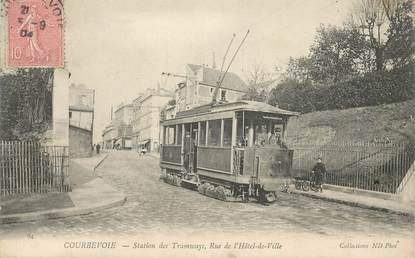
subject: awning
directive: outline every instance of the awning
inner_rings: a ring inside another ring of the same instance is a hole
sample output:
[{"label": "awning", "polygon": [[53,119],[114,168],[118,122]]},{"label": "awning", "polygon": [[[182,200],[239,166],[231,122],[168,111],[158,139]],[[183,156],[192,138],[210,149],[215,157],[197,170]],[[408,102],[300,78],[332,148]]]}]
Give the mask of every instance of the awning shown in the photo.
[{"label": "awning", "polygon": [[149,139],[142,141],[137,144],[139,145],[145,145],[146,144],[151,140]]}]

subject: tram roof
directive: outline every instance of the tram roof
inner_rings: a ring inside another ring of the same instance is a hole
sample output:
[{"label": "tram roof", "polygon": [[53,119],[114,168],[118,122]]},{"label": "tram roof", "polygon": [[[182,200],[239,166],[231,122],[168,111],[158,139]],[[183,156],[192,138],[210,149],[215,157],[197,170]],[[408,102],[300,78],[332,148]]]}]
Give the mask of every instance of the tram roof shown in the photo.
[{"label": "tram roof", "polygon": [[194,116],[199,115],[214,113],[229,111],[248,111],[268,113],[287,116],[298,116],[299,113],[286,110],[264,103],[260,102],[252,101],[247,101],[243,100],[243,101],[232,102],[213,105],[210,104],[201,106],[188,110],[176,113],[176,118],[182,118]]}]

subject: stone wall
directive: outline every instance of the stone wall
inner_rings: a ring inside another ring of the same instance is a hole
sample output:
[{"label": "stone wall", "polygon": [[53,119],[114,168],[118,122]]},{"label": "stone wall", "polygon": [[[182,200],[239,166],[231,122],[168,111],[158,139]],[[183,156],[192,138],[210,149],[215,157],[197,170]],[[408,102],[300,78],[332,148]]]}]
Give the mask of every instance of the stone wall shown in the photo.
[{"label": "stone wall", "polygon": [[415,163],[413,163],[413,164],[407,173],[407,174],[403,181],[404,181],[404,185],[402,187],[402,192],[399,194],[403,202],[415,202]]},{"label": "stone wall", "polygon": [[69,129],[69,150],[70,156],[71,158],[75,158],[90,157],[92,153],[92,132],[88,130],[80,128],[74,126],[70,126]]}]

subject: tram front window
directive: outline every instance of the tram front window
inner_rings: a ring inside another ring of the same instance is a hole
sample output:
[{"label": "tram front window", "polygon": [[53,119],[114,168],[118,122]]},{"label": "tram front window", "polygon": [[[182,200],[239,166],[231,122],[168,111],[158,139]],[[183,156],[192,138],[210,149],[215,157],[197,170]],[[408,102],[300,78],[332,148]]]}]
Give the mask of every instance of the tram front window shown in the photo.
[{"label": "tram front window", "polygon": [[259,124],[255,126],[254,133],[254,141],[256,146],[263,146],[267,144],[268,140],[268,130],[267,125],[263,123],[264,124]]}]

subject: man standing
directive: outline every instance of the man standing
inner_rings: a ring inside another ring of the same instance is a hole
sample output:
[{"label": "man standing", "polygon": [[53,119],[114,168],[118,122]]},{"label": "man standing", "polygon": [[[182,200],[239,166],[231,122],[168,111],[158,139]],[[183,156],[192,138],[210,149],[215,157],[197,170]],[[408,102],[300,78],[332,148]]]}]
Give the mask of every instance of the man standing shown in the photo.
[{"label": "man standing", "polygon": [[314,175],[316,187],[317,185],[318,187],[319,185],[321,193],[323,190],[322,186],[323,182],[323,179],[326,173],[327,172],[324,164],[322,161],[321,157],[320,156],[317,160],[317,164],[313,167],[312,172]]}]

